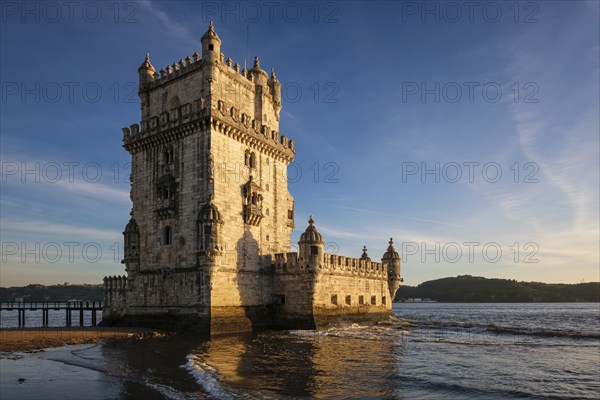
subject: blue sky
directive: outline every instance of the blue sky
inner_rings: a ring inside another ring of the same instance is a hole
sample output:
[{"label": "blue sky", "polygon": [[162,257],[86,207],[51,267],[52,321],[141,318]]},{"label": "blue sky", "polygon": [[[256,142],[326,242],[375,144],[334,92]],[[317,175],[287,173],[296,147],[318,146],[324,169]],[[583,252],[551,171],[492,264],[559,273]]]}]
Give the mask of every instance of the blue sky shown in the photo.
[{"label": "blue sky", "polygon": [[364,244],[373,260],[381,258],[390,236],[403,254],[402,274],[407,284],[462,274],[548,282],[599,281],[599,2],[591,1],[478,2],[473,9],[464,2],[228,2],[79,2],[70,8],[59,2],[3,2],[1,12],[1,201],[2,287],[29,283],[100,282],[104,275],[122,274],[122,230],[129,217],[128,155],[121,147],[121,128],[140,121],[136,71],[147,51],[158,69],[200,50],[199,39],[212,19],[226,56],[241,64],[257,54],[264,69],[274,68],[284,87],[280,131],[296,140],[296,160],[290,171],[290,190],[296,201],[296,241],[311,213],[331,252],[358,257]]}]

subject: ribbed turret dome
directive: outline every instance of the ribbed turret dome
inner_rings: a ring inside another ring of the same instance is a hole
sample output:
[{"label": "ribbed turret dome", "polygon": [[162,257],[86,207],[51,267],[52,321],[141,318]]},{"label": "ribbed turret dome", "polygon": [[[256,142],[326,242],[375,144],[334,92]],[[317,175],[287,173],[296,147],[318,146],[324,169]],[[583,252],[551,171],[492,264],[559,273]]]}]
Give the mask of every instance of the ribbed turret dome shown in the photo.
[{"label": "ribbed turret dome", "polygon": [[383,256],[382,258],[383,260],[396,259],[400,259],[400,257],[398,253],[395,249],[393,245],[393,240],[394,239],[390,238],[389,245],[386,252]]},{"label": "ribbed turret dome", "polygon": [[156,71],[152,64],[151,65],[149,54],[147,53],[144,61],[140,66],[138,69],[138,71],[150,71],[152,76]]},{"label": "ribbed turret dome", "polygon": [[268,76],[267,72],[262,69],[260,65],[260,61],[258,56],[255,56],[253,66],[250,70],[251,71],[258,72],[266,76]]},{"label": "ribbed turret dome", "polygon": [[216,40],[220,43],[221,41],[214,29],[213,23],[214,22],[210,21],[208,30],[207,31],[201,38],[201,41],[204,41],[206,39],[211,39]]},{"label": "ribbed turret dome", "polygon": [[274,68],[271,69],[271,74],[268,80],[268,82],[279,82],[277,76],[275,74]]},{"label": "ribbed turret dome", "polygon": [[139,229],[137,224],[134,218],[131,218],[125,228],[125,233],[139,232]]},{"label": "ribbed turret dome", "polygon": [[219,222],[221,221],[221,217],[220,213],[215,205],[211,203],[207,203],[202,209],[200,215],[201,220],[204,221],[210,221]]},{"label": "ribbed turret dome", "polygon": [[322,244],[324,243],[322,236],[317,230],[314,225],[314,221],[311,215],[309,219],[309,225],[304,232],[300,237],[299,243]]}]

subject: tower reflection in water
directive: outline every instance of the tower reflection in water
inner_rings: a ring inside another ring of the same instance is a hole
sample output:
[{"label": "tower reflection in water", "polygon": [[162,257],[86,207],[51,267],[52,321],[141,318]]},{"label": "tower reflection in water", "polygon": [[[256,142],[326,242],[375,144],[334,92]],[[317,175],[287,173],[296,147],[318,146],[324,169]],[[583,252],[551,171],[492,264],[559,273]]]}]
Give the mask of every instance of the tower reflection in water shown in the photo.
[{"label": "tower reflection in water", "polygon": [[205,363],[216,369],[224,384],[238,390],[282,397],[333,397],[344,398],[361,396],[394,397],[394,388],[389,384],[397,378],[396,369],[396,356],[401,353],[402,342],[392,329],[371,329],[332,330],[325,332],[301,331],[260,333],[252,336],[234,336],[213,338],[197,348],[194,354]]}]

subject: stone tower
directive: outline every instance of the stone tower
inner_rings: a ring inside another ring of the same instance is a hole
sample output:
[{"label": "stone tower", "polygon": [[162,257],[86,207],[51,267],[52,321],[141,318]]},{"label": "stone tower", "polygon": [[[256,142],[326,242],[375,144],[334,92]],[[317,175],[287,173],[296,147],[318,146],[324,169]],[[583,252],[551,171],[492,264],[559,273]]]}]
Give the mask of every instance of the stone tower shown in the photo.
[{"label": "stone tower", "polygon": [[[310,260],[311,269],[325,261],[324,242],[311,220],[300,242],[300,254],[290,253],[290,238],[294,225],[294,201],[288,190],[287,166],[295,158],[294,142],[278,132],[281,107],[281,85],[272,69],[270,75],[261,68],[258,56],[250,70],[243,69],[221,52],[221,41],[212,24],[201,38],[201,55],[195,53],[157,71],[147,55],[138,69],[141,123],[123,129],[123,146],[131,156],[131,218],[124,231],[126,277],[105,277],[105,306],[102,314],[105,323],[170,327],[184,325],[193,325],[215,332],[245,331],[267,326],[277,326],[283,320],[294,320],[280,303],[285,294],[295,290],[294,285],[312,278],[294,272],[289,280],[284,273],[276,273],[276,260],[287,254],[294,260]],[[387,285],[388,271],[369,260],[359,265],[378,269],[379,277],[372,277],[380,286],[367,285],[378,299],[378,311],[389,314],[396,283]],[[304,321],[309,321],[314,311],[307,305]]]}]

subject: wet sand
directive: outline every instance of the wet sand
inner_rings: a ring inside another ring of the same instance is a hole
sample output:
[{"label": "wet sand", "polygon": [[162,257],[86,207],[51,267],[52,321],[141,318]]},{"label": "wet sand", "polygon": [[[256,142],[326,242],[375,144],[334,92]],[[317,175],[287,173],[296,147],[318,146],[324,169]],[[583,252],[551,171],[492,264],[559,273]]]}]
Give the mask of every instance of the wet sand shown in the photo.
[{"label": "wet sand", "polygon": [[70,327],[68,328],[35,328],[13,329],[0,329],[0,352],[29,351],[68,345],[94,343],[103,339],[110,339],[110,340],[127,338],[138,339],[149,337],[165,336],[165,333],[153,330],[133,328],[99,327]]}]

